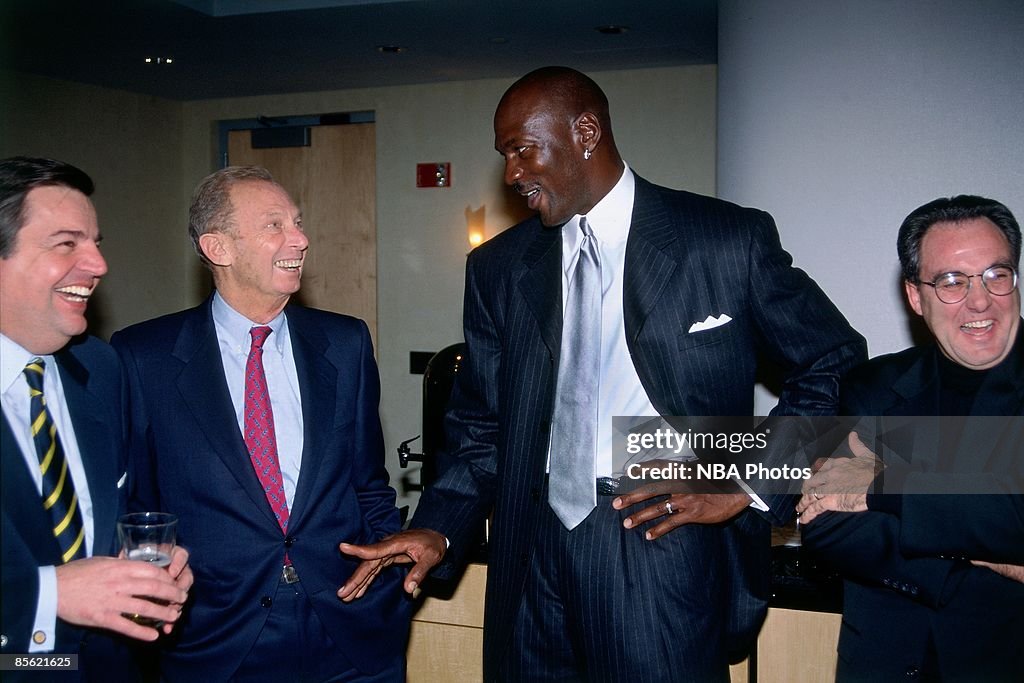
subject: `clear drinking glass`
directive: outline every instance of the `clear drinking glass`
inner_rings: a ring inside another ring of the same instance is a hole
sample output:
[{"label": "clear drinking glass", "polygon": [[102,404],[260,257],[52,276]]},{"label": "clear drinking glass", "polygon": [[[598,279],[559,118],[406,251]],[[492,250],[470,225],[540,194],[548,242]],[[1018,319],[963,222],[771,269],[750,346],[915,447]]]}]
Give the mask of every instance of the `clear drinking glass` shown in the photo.
[{"label": "clear drinking glass", "polygon": [[[118,535],[125,555],[129,560],[149,562],[159,567],[169,566],[176,541],[177,516],[168,513],[154,512],[142,512],[123,515],[117,522]],[[124,614],[138,624],[159,628],[164,622],[137,615]],[[138,596],[159,604],[168,604],[165,601],[145,596]]]}]

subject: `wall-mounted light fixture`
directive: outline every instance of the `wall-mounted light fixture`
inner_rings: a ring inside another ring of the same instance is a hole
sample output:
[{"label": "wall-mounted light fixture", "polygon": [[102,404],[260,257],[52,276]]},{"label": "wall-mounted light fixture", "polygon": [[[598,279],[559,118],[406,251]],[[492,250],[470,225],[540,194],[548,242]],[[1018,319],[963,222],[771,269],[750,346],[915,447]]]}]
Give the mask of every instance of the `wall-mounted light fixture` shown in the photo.
[{"label": "wall-mounted light fixture", "polygon": [[485,221],[486,205],[482,205],[480,208],[475,210],[467,205],[465,209],[465,216],[467,228],[467,238],[471,248],[478,246],[486,239],[485,230]]}]

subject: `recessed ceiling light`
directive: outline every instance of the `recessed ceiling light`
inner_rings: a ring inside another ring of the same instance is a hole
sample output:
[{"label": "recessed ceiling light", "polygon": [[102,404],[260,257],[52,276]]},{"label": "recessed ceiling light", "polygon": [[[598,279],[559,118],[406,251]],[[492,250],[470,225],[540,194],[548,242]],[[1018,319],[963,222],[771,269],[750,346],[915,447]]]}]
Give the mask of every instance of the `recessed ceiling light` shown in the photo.
[{"label": "recessed ceiling light", "polygon": [[396,45],[380,45],[376,47],[377,51],[383,54],[398,54],[406,51],[408,49],[404,47]]},{"label": "recessed ceiling light", "polygon": [[172,64],[174,61],[173,57],[158,56],[156,57],[148,56],[144,58],[144,63],[149,64]]},{"label": "recessed ceiling light", "polygon": [[606,35],[620,35],[629,31],[629,27],[620,25],[604,25],[602,26],[595,27],[595,30],[600,33]]}]

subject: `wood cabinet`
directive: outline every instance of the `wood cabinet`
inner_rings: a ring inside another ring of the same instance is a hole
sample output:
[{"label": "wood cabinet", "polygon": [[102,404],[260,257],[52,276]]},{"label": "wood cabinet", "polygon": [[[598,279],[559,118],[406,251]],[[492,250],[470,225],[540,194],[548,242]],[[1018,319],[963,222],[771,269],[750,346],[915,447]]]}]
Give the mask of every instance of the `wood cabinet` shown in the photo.
[{"label": "wood cabinet", "polygon": [[413,618],[407,655],[407,683],[470,683],[482,681],[483,612],[486,577],[486,566],[482,564],[470,564],[450,599],[444,600],[430,597],[423,600]]},{"label": "wood cabinet", "polygon": [[798,683],[830,683],[834,681],[837,659],[836,647],[841,619],[840,614],[776,608],[770,608],[765,623],[759,636],[757,648],[757,683],[791,682]]}]

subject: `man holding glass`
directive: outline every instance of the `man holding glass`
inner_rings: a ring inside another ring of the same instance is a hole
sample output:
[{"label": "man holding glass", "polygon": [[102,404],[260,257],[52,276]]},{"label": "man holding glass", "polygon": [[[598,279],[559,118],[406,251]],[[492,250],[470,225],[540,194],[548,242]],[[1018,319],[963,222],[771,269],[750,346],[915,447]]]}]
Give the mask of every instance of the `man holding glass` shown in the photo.
[{"label": "man holding glass", "polygon": [[212,273],[216,292],[198,307],[136,325],[116,334],[112,341],[123,359],[133,401],[131,471],[138,476],[131,506],[176,514],[179,540],[192,550],[196,584],[177,642],[162,654],[163,680],[402,681],[409,612],[397,568],[386,573],[384,589],[363,605],[345,604],[336,597],[336,589],[358,564],[338,552],[338,542],[371,543],[399,530],[399,515],[383,459],[383,442],[378,413],[379,381],[367,326],[359,319],[295,305],[289,300],[298,291],[309,241],[303,230],[301,213],[287,192],[263,167],[229,167],[209,175],[196,189],[190,210],[190,235],[198,254]]},{"label": "man holding glass", "polygon": [[[90,196],[94,184],[84,172],[66,163],[48,159],[17,157],[0,161],[0,398],[4,418],[0,426],[2,453],[2,634],[0,644],[3,654],[79,654],[78,678],[130,679],[133,675],[123,636],[144,641],[157,640],[159,629],[134,622],[128,615],[163,622],[159,630],[170,633],[193,580],[186,551],[176,548],[167,570],[146,563],[119,560],[114,526],[126,503],[125,406],[121,368],[113,349],[86,333],[85,307],[108,266],[99,250],[100,232]],[[19,673],[6,671],[3,680],[14,679]]]},{"label": "man holding glass", "polygon": [[[1024,334],[1018,276],[1022,232],[1007,207],[991,199],[964,195],[927,203],[906,217],[899,232],[898,249],[909,307],[922,317],[935,342],[873,359],[844,378],[840,405],[845,414],[864,416],[850,442],[853,457],[830,459],[806,482],[799,506],[805,545],[839,568],[846,580],[837,678],[842,681],[943,680],[1018,681],[1024,669],[1024,466],[1020,415],[1024,415]],[[919,416],[946,416],[940,421]],[[1016,416],[993,421],[992,416]]]}]

